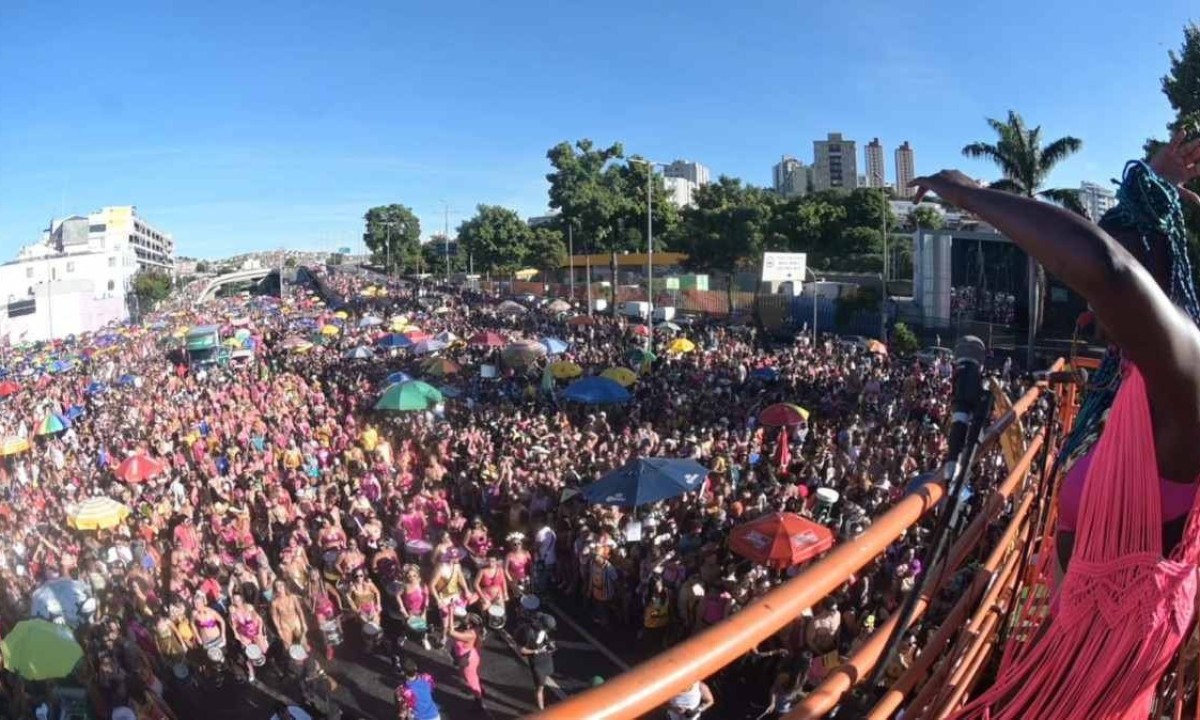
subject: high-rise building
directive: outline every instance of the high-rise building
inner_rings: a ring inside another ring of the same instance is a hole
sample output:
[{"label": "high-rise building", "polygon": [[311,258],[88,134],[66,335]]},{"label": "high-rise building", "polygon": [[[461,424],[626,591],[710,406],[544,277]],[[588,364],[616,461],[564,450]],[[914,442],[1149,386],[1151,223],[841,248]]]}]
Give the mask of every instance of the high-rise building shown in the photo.
[{"label": "high-rise building", "polygon": [[1087,212],[1089,218],[1095,222],[1099,221],[1106,212],[1117,204],[1115,193],[1111,188],[1089,182],[1082,182],[1079,193],[1079,198]]},{"label": "high-rise building", "polygon": [[667,178],[678,178],[686,180],[692,183],[697,187],[710,183],[710,172],[707,167],[699,163],[683,160],[677,160],[663,166],[663,175]]},{"label": "high-rise building", "polygon": [[895,167],[896,177],[895,192],[898,197],[913,197],[914,189],[908,187],[909,183],[915,178],[915,165],[913,151],[907,140],[895,150]]},{"label": "high-rise building", "polygon": [[663,182],[668,196],[675,205],[680,208],[691,206],[694,201],[693,196],[700,186],[696,183],[686,178],[673,176],[663,176]]},{"label": "high-rise building", "polygon": [[875,138],[865,146],[865,178],[867,187],[876,188],[886,188],[886,180],[883,147],[878,138]]},{"label": "high-rise building", "polygon": [[790,156],[783,156],[780,162],[773,167],[773,185],[775,192],[784,197],[795,197],[807,194],[809,182],[809,169],[802,161]]},{"label": "high-rise building", "polygon": [[814,156],[813,189],[819,191],[834,189],[854,190],[858,184],[856,143],[851,140],[845,140],[840,133],[829,133],[826,139],[814,141]]}]

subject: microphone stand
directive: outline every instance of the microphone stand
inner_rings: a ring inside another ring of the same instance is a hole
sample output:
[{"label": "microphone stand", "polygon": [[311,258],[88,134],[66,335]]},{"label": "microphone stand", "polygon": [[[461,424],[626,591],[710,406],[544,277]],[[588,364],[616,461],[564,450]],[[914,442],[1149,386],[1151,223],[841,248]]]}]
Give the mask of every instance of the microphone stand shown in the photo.
[{"label": "microphone stand", "polygon": [[947,458],[948,463],[957,460],[952,477],[946,482],[946,505],[940,517],[929,548],[922,559],[924,579],[910,591],[899,612],[899,619],[889,639],[888,643],[867,684],[868,689],[874,688],[893,659],[915,613],[916,602],[927,586],[932,585],[943,573],[940,569],[935,573],[935,565],[945,553],[951,536],[958,533],[961,491],[967,484],[971,477],[981,435],[992,410],[992,394],[987,390],[989,382],[985,379],[980,388],[981,396],[975,406],[962,450],[957,458]]}]

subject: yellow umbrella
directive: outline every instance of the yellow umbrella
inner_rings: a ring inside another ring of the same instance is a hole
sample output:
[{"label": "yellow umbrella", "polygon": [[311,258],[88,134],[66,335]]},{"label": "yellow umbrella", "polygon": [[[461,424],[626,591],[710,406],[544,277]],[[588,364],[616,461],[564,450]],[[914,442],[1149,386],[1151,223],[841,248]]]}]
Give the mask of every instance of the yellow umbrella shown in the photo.
[{"label": "yellow umbrella", "polygon": [[326,325],[321,328],[321,334],[325,336],[334,336],[339,334],[340,330],[337,326],[333,325]]},{"label": "yellow umbrella", "polygon": [[68,514],[68,524],[75,529],[86,530],[110,529],[120,524],[130,513],[130,508],[108,497],[100,496],[87,499],[72,512]]},{"label": "yellow umbrella", "polygon": [[190,328],[184,327],[179,327],[172,333],[172,337],[178,339],[182,338],[186,336]]},{"label": "yellow umbrella", "polygon": [[365,297],[375,297],[378,291],[375,286],[369,286],[361,293]]},{"label": "yellow umbrella", "polygon": [[10,436],[5,438],[0,443],[0,456],[9,456],[28,451],[30,448],[30,444],[27,438],[16,436]]},{"label": "yellow umbrella", "polygon": [[610,367],[601,374],[601,376],[612,380],[624,387],[628,387],[637,382],[637,375],[630,369],[623,367]]},{"label": "yellow umbrella", "polygon": [[690,352],[695,350],[695,344],[690,340],[686,338],[677,338],[671,342],[667,349],[668,352],[681,354]]},{"label": "yellow umbrella", "polygon": [[343,320],[348,318],[349,316],[347,312],[343,310],[338,310],[333,314],[338,318]]},{"label": "yellow umbrella", "polygon": [[306,352],[315,346],[310,342],[304,341],[299,343],[292,347],[292,351],[298,354]]},{"label": "yellow umbrella", "polygon": [[582,369],[578,364],[567,361],[559,361],[550,365],[550,371],[554,378],[561,380],[572,379],[582,375]]}]

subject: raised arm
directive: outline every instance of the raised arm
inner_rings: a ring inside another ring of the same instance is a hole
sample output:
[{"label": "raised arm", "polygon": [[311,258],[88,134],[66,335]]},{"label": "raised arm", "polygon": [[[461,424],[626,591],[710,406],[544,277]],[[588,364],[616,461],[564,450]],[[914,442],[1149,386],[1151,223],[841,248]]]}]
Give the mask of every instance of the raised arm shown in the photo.
[{"label": "raised arm", "polygon": [[[1162,434],[1169,425],[1176,433],[1193,435],[1200,427],[1200,333],[1193,322],[1171,302],[1146,269],[1110,236],[1093,223],[1066,210],[1044,202],[981,187],[958,171],[943,171],[933,176],[914,180],[918,200],[931,190],[951,203],[973,213],[999,230],[1090,303],[1105,332],[1143,372],[1153,408],[1157,438],[1168,441],[1175,458],[1167,463],[1171,468],[1180,463],[1187,478],[1171,474],[1172,479],[1191,480],[1200,469],[1200,443],[1178,443]],[[1160,470],[1167,460],[1160,455]],[[1174,451],[1184,450],[1185,459]]]}]

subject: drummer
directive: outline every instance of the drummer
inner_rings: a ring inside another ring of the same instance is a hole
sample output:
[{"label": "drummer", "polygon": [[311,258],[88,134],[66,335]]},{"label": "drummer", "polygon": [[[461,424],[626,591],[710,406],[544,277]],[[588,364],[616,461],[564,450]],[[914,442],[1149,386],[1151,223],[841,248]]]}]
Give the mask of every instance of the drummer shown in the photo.
[{"label": "drummer", "polygon": [[501,560],[498,552],[492,552],[487,557],[486,564],[476,575],[474,582],[474,590],[485,613],[492,605],[506,606],[509,598],[506,573],[501,565]]},{"label": "drummer", "polygon": [[282,580],[276,580],[274,588],[274,598],[271,602],[271,616],[274,627],[285,647],[296,645],[307,646],[306,638],[308,629],[300,599],[290,591],[286,582]]},{"label": "drummer", "polygon": [[221,648],[225,647],[226,625],[224,618],[207,605],[205,593],[196,593],[193,597],[193,606],[191,617],[192,631],[202,647],[214,647]]},{"label": "drummer", "polygon": [[426,649],[430,648],[428,637],[425,631],[426,615],[429,605],[429,591],[421,579],[419,570],[417,566],[410,564],[402,568],[402,579],[388,588],[394,590],[393,598],[399,614],[408,629],[420,632],[422,643]]},{"label": "drummer", "polygon": [[316,621],[318,627],[322,628],[326,659],[332,659],[335,645],[326,629],[332,626],[337,629],[338,619],[342,611],[342,602],[338,593],[332,589],[316,568],[312,568],[307,582],[304,589],[306,604]]},{"label": "drummer", "polygon": [[504,567],[508,583],[513,589],[519,589],[525,586],[531,574],[533,566],[533,557],[524,547],[524,535],[519,532],[513,532],[507,536],[509,548],[504,561]]},{"label": "drummer", "polygon": [[[246,603],[241,593],[234,593],[231,598],[231,605],[229,613],[235,636],[246,651],[248,682],[255,683],[255,663],[252,656],[256,655],[260,658],[264,658],[269,646],[265,631],[265,626],[260,615],[254,607]],[[250,649],[254,647],[257,651]]]},{"label": "drummer", "polygon": [[354,574],[346,593],[350,605],[366,625],[381,626],[381,599],[379,589],[367,576],[365,569],[359,568]]}]

